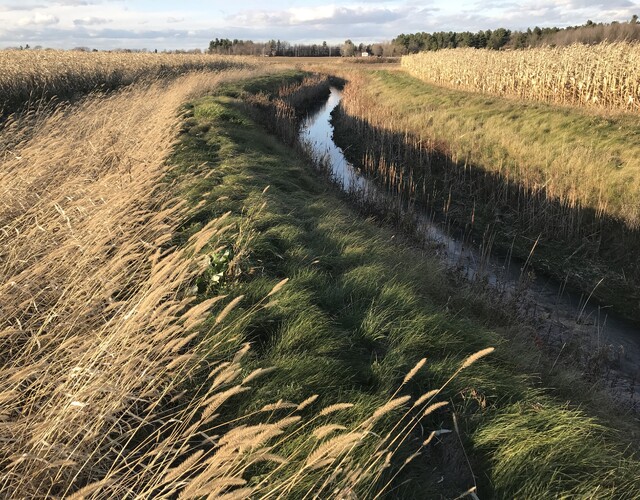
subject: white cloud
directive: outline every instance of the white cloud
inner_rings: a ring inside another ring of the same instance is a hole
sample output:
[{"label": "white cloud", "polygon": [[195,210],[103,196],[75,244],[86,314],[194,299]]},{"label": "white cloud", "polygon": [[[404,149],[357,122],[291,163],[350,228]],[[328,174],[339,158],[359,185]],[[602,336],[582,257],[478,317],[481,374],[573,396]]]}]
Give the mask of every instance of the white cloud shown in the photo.
[{"label": "white cloud", "polygon": [[383,25],[403,18],[410,14],[413,10],[406,6],[394,7],[378,7],[364,6],[344,7],[332,6],[324,15],[315,17],[308,15],[311,13],[298,10],[293,10],[294,16],[294,20],[304,24],[370,24]]},{"label": "white cloud", "polygon": [[334,5],[325,5],[313,7],[298,7],[280,11],[272,9],[266,10],[247,10],[239,12],[227,17],[226,19],[231,25],[262,27],[274,26],[321,25],[327,26],[332,25],[345,25],[368,24],[383,25],[405,17],[413,10],[406,4],[391,7],[363,5],[356,4],[351,6],[345,7]]},{"label": "white cloud", "polygon": [[52,3],[56,5],[67,6],[84,6],[93,5],[101,3],[101,0],[57,0]]},{"label": "white cloud", "polygon": [[47,7],[43,5],[23,4],[13,4],[11,5],[0,6],[0,12],[21,11],[30,11],[36,8]]},{"label": "white cloud", "polygon": [[72,23],[76,26],[92,26],[106,24],[112,21],[109,19],[96,17],[90,16],[92,17],[86,17],[79,19],[74,19]]},{"label": "white cloud", "polygon": [[614,9],[622,8],[637,7],[632,1],[628,0],[570,0],[567,2],[565,2],[569,8],[575,9],[592,8],[596,7],[607,10]]},{"label": "white cloud", "polygon": [[[399,34],[420,31],[473,31],[505,27],[513,30],[537,26],[562,26],[582,24],[588,19],[599,22],[628,20],[634,13],[640,14],[640,0],[358,0],[336,3],[307,0],[302,8],[300,3],[276,1],[267,5],[256,0],[241,0],[224,4],[224,13],[215,1],[182,2],[179,6],[170,7],[168,2],[156,2],[153,10],[142,9],[139,2],[120,0],[0,0],[0,47],[24,44],[69,48],[80,46],[107,48],[123,47],[160,49],[206,47],[210,39],[217,37],[252,39],[258,41],[274,38],[293,42],[313,43],[325,40],[332,44],[350,38],[358,43],[390,40]],[[249,4],[259,8],[248,9]]]},{"label": "white cloud", "polygon": [[27,17],[23,17],[18,20],[17,25],[22,27],[33,26],[49,26],[54,25],[59,23],[60,21],[59,17],[53,15],[40,13],[35,13],[37,14]]}]

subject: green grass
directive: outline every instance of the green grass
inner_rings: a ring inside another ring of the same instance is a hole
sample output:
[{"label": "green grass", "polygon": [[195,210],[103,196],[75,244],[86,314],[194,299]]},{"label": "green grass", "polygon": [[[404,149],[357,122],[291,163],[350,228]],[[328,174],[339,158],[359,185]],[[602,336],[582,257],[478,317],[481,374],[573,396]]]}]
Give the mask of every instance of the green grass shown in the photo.
[{"label": "green grass", "polygon": [[269,95],[276,95],[279,89],[287,85],[301,83],[309,73],[294,69],[281,69],[261,76],[248,79],[238,80],[221,85],[215,93],[238,98],[244,93],[254,94],[263,93]]},{"label": "green grass", "polygon": [[[588,295],[595,289],[594,296],[606,305],[613,305],[619,314],[640,321],[640,268],[634,252],[640,242],[640,119],[635,115],[604,115],[577,109],[556,107],[447,89],[428,84],[399,71],[361,71],[351,77],[355,95],[366,109],[358,113],[375,128],[432,143],[457,166],[448,166],[450,181],[442,181],[440,207],[452,188],[459,226],[472,225],[481,239],[487,228],[497,233],[494,245],[507,252],[512,246],[516,256],[526,260],[534,241],[540,239],[532,259],[536,269],[555,276]],[[360,163],[357,145],[363,146],[362,138],[349,137],[353,132],[351,126],[339,142],[352,154],[351,159]],[[468,187],[461,174],[469,165],[476,174],[474,184]],[[493,184],[486,187],[483,172],[488,172]],[[486,188],[479,194],[478,185]]]},{"label": "green grass", "polygon": [[[507,167],[514,168],[519,167],[533,170],[532,177],[556,169],[566,171],[571,167],[565,163],[568,154],[586,154],[585,160],[593,160],[593,165],[580,165],[592,172],[600,172],[607,181],[616,182],[616,186],[629,188],[622,179],[635,178],[640,174],[640,119],[634,115],[617,115],[605,116],[582,110],[530,103],[447,89],[425,83],[402,72],[379,71],[371,75],[367,90],[376,95],[378,105],[392,105],[399,114],[408,116],[411,124],[418,129],[434,133],[461,152],[467,152],[481,164],[488,165],[497,158],[486,147],[491,145],[497,150],[507,150],[512,161]],[[622,200],[612,200],[611,210],[621,209]],[[582,151],[570,152],[570,145],[578,146]]]},{"label": "green grass", "polygon": [[[192,204],[205,200],[185,226],[182,238],[221,214],[230,211],[229,221],[250,238],[250,253],[241,258],[235,278],[201,287],[202,297],[223,293],[246,296],[230,317],[228,336],[238,347],[247,340],[254,346],[246,367],[247,372],[258,366],[277,368],[228,410],[227,421],[280,399],[298,402],[316,393],[320,396],[313,410],[347,400],[356,406],[333,417],[330,422],[348,424],[383,405],[417,361],[427,356],[427,366],[405,387],[414,397],[443,384],[469,354],[493,345],[497,352],[461,373],[442,394],[451,406],[423,420],[424,434],[418,429],[405,436],[408,451],[432,429],[453,428],[452,413],[456,413],[464,446],[480,488],[480,496],[543,498],[566,495],[633,498],[640,496],[639,465],[617,451],[616,440],[579,410],[569,408],[551,393],[534,389],[532,378],[521,372],[510,341],[496,332],[501,321],[488,319],[482,299],[464,287],[453,287],[437,260],[396,240],[394,232],[362,218],[325,184],[304,160],[248,118],[234,88],[224,88],[221,94],[204,98],[189,106],[188,123],[173,162],[200,176],[186,195]],[[455,497],[473,485],[465,457],[454,433],[431,445],[393,480],[390,498]],[[290,279],[269,308],[254,308],[281,279]],[[272,76],[266,80],[242,84],[254,92],[271,88]],[[379,488],[402,465],[396,462],[371,489]],[[283,453],[296,448],[297,440],[282,444]],[[394,426],[392,415],[384,421],[382,432]],[[366,447],[360,450],[362,463],[368,459]],[[291,496],[299,498],[305,482]],[[291,475],[300,466],[292,462]]]}]

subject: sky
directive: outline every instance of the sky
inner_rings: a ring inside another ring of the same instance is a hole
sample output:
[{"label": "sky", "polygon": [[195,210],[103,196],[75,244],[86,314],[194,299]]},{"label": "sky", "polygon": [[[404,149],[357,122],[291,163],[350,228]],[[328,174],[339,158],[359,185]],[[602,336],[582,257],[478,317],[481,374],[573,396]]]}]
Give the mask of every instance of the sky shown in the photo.
[{"label": "sky", "polygon": [[333,3],[329,0],[223,0],[128,0],[0,0],[0,48],[26,45],[68,49],[78,47],[105,49],[129,48],[154,50],[206,48],[212,38],[250,39],[256,41],[278,39],[296,43],[341,43],[348,38],[357,43],[389,41],[401,33],[444,31],[474,31],[503,27],[514,30],[534,27],[579,25],[591,20],[595,22],[626,21],[634,14],[640,15],[640,0],[450,0],[396,1],[374,0]]}]

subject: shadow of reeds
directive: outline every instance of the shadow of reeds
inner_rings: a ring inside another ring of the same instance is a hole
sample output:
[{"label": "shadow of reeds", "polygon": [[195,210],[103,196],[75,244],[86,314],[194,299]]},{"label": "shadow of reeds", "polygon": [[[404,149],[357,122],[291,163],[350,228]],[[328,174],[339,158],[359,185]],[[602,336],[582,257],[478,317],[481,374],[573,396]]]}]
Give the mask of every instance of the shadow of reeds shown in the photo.
[{"label": "shadow of reeds", "polygon": [[444,144],[433,141],[427,143],[407,132],[396,132],[374,125],[362,118],[347,114],[342,104],[333,112],[334,141],[343,149],[348,160],[388,192],[397,196],[404,206],[417,207],[449,228],[482,245],[488,234],[492,235],[494,251],[512,254],[518,258],[530,261],[534,268],[567,283],[573,288],[588,294],[604,305],[611,306],[619,313],[634,320],[640,320],[640,266],[635,251],[640,247],[640,231],[621,220],[590,207],[572,203],[548,195],[545,185],[529,187],[509,177],[508,173],[490,171],[482,166],[455,158]]}]

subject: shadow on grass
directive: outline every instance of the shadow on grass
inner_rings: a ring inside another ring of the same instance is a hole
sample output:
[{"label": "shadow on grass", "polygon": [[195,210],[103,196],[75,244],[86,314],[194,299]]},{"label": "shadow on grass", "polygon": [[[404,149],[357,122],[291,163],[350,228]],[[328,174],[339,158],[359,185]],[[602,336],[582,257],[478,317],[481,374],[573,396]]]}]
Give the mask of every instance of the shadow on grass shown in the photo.
[{"label": "shadow on grass", "polygon": [[586,294],[591,294],[605,306],[613,306],[617,313],[638,322],[640,318],[640,265],[635,250],[640,247],[640,230],[630,227],[621,220],[599,213],[589,207],[571,206],[547,195],[544,188],[530,189],[498,173],[489,171],[478,165],[456,161],[448,154],[446,146],[425,147],[418,138],[405,133],[396,133],[374,126],[362,118],[347,115],[341,107],[334,114],[335,140],[352,163],[377,180],[380,185],[397,196],[455,227],[457,231],[481,243],[488,233],[496,236],[493,241],[495,250],[506,254],[511,251],[523,261],[527,259],[536,241],[535,250],[531,256],[532,266]]},{"label": "shadow on grass", "polygon": [[[239,344],[249,340],[254,346],[252,358],[247,362],[247,372],[258,366],[272,366],[277,369],[224,416],[227,422],[277,400],[301,401],[317,393],[319,406],[348,401],[356,404],[330,421],[345,426],[377,409],[402,382],[404,375],[424,356],[429,360],[424,370],[405,386],[405,392],[418,396],[442,384],[468,355],[490,345],[499,346],[497,355],[480,367],[473,366],[452,382],[442,397],[451,401],[450,409],[435,412],[422,422],[426,429],[452,428],[452,412],[460,424],[460,439],[471,458],[468,464],[457,436],[444,437],[403,469],[402,462],[415,447],[407,446],[407,452],[379,478],[383,484],[394,476],[389,497],[410,498],[458,495],[478,482],[482,496],[532,491],[547,483],[547,493],[566,490],[591,491],[594,486],[573,472],[578,451],[574,450],[550,469],[537,470],[535,477],[521,477],[521,471],[504,477],[496,473],[509,440],[490,432],[497,417],[514,413],[513,402],[525,407],[513,421],[524,424],[513,432],[533,444],[537,432],[524,425],[534,404],[549,405],[549,419],[575,415],[579,432],[597,432],[590,422],[575,411],[532,389],[514,364],[504,339],[485,325],[500,326],[500,322],[480,305],[474,315],[474,305],[483,301],[468,290],[454,289],[437,261],[412,248],[396,243],[393,232],[359,217],[324,184],[302,158],[243,115],[244,104],[224,96],[211,96],[194,103],[192,122],[177,149],[174,161],[197,176],[187,198],[200,206],[183,228],[184,237],[213,218],[230,211],[229,222],[251,235],[251,252],[238,265],[240,271],[233,280],[224,281],[205,294],[245,295],[243,302],[228,316],[233,329],[225,333]],[[266,309],[253,309],[283,277],[290,280]],[[607,467],[593,457],[607,457],[601,446],[579,471],[590,473]],[[405,438],[409,446],[423,441],[425,436],[418,430]],[[574,475],[561,484],[550,480],[566,469]],[[564,434],[554,446],[563,449]],[[483,436],[482,445],[475,445],[476,436]]]}]

